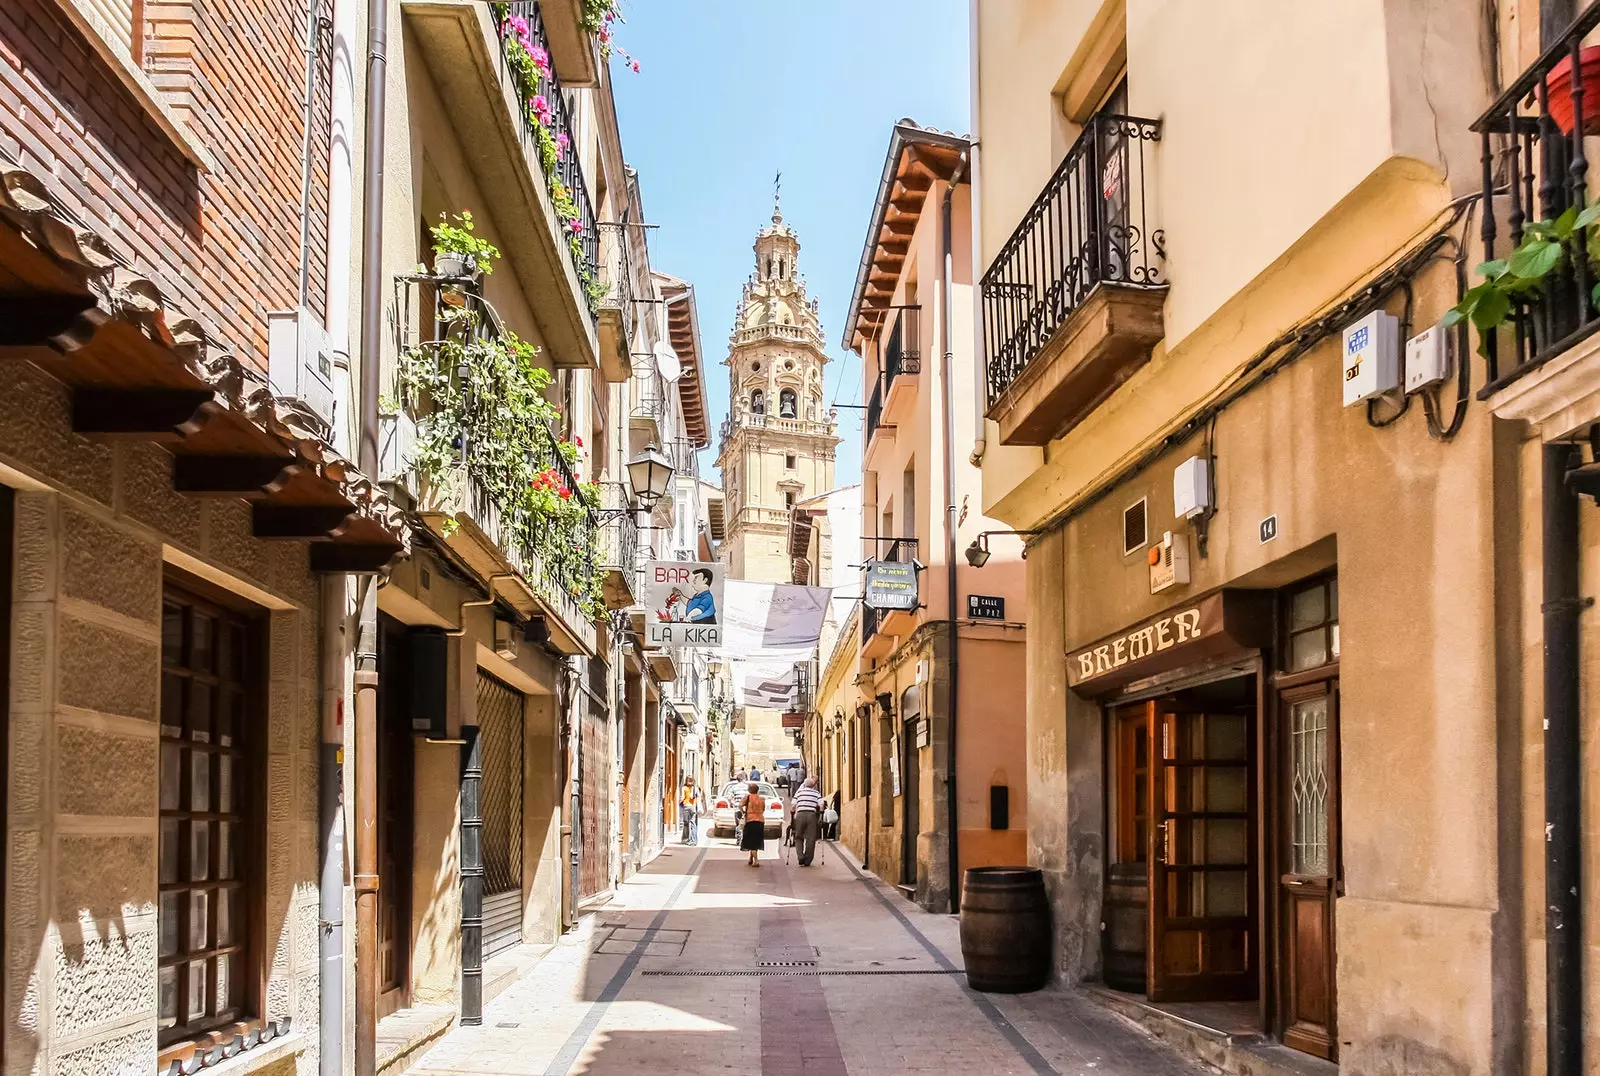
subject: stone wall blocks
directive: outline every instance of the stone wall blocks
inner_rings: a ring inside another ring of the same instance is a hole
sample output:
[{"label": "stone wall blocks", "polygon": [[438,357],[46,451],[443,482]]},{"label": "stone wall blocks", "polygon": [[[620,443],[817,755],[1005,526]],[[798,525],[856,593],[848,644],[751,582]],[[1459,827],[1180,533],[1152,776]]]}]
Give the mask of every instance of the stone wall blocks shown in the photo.
[{"label": "stone wall blocks", "polygon": [[254,537],[251,508],[246,502],[217,499],[204,502],[204,552],[212,559],[257,584],[265,584],[268,565],[266,543]]},{"label": "stone wall blocks", "polygon": [[64,724],[57,727],[55,745],[57,810],[67,814],[155,818],[158,808],[159,778],[158,741],[153,738],[138,738],[112,734],[81,726]]},{"label": "stone wall blocks", "polygon": [[69,926],[59,937],[60,945],[53,945],[53,1036],[60,1037],[86,1031],[97,1025],[154,1010],[153,986],[157,973],[157,938],[152,922],[139,931],[124,936],[116,932],[75,937],[76,931]]},{"label": "stone wall blocks", "polygon": [[48,480],[52,485],[76,491],[109,507],[113,499],[114,458],[111,446],[88,440],[72,432],[71,389],[30,364],[16,363],[8,365],[7,406],[0,408],[0,455],[15,460]]},{"label": "stone wall blocks", "polygon": [[273,753],[268,759],[268,821],[276,831],[295,818],[294,801],[294,765],[292,755]]},{"label": "stone wall blocks", "polygon": [[270,619],[269,645],[270,655],[270,677],[274,683],[292,680],[303,671],[296,667],[301,660],[300,641],[302,615],[296,610],[279,610],[272,613]]},{"label": "stone wall blocks", "polygon": [[14,497],[14,532],[13,599],[19,603],[48,600],[55,597],[58,583],[58,516],[59,498],[57,494],[25,491]]},{"label": "stone wall blocks", "polygon": [[71,925],[92,920],[96,931],[126,929],[118,924],[127,917],[155,912],[155,884],[156,842],[153,836],[125,835],[68,835],[57,837],[55,852],[55,919],[64,932],[73,929]]},{"label": "stone wall blocks", "polygon": [[153,1022],[148,1030],[142,1029],[74,1049],[59,1056],[49,1070],[52,1076],[145,1076],[154,1070],[156,1055],[156,1035]]},{"label": "stone wall blocks", "polygon": [[61,592],[91,602],[130,618],[153,623],[159,621],[162,567],[160,544],[136,535],[65,502],[61,509]]},{"label": "stone wall blocks", "polygon": [[44,608],[23,606],[14,610],[12,621],[12,641],[10,691],[12,714],[46,711],[52,706],[55,687],[55,652],[56,624],[54,616]]},{"label": "stone wall blocks", "polygon": [[117,446],[120,467],[116,506],[119,513],[168,537],[175,543],[197,553],[201,547],[201,504],[175,491],[172,482],[172,456],[164,449],[154,444],[130,443]]},{"label": "stone wall blocks", "polygon": [[9,793],[8,816],[12,824],[36,820],[43,808],[44,754],[44,735],[47,719],[42,713],[13,710],[10,718],[9,741]]},{"label": "stone wall blocks", "polygon": [[58,626],[59,680],[59,702],[104,713],[154,720],[158,709],[160,652],[158,644],[134,638],[122,632],[73,617],[61,616]]}]

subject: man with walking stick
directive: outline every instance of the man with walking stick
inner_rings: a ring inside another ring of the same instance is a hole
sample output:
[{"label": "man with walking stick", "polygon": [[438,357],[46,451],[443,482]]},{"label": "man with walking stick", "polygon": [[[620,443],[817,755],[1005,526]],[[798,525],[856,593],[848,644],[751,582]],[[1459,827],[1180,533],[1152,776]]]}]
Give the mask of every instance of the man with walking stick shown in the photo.
[{"label": "man with walking stick", "polygon": [[823,800],[818,788],[817,778],[808,777],[793,798],[791,824],[797,850],[798,864],[803,868],[811,865],[817,841],[820,835],[820,821],[823,808]]}]

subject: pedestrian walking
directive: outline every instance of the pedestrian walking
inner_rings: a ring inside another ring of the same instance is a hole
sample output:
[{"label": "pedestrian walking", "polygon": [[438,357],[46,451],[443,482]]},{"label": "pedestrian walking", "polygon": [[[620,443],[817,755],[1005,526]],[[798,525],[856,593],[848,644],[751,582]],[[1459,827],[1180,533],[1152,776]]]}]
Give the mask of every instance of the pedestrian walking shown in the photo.
[{"label": "pedestrian walking", "polygon": [[692,845],[698,843],[697,817],[700,804],[699,791],[692,777],[687,777],[680,795],[679,803],[682,822],[682,843]]},{"label": "pedestrian walking", "polygon": [[762,774],[758,767],[753,766],[748,776],[748,780],[753,781],[758,781],[762,780]]},{"label": "pedestrian walking", "polygon": [[840,811],[841,800],[839,791],[837,788],[830,799],[830,806],[824,815],[824,822],[827,839],[838,841],[839,837]]},{"label": "pedestrian walking", "polygon": [[749,781],[749,775],[746,769],[742,768],[736,773],[734,780],[741,782]]},{"label": "pedestrian walking", "polygon": [[759,793],[759,784],[752,779],[748,785],[748,793],[743,802],[743,829],[740,848],[749,852],[749,865],[753,867],[758,866],[758,852],[764,848],[764,834],[766,806],[765,800]]},{"label": "pedestrian walking", "polygon": [[807,779],[794,797],[791,825],[796,844],[798,862],[801,867],[807,867],[811,865],[820,831],[820,821],[823,808],[823,799],[818,789],[816,777]]}]

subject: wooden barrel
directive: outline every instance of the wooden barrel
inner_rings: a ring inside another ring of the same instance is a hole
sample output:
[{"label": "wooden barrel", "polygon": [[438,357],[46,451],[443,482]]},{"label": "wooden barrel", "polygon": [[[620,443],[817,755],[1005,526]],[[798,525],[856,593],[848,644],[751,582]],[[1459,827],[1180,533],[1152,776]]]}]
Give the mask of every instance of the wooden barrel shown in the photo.
[{"label": "wooden barrel", "polygon": [[1006,993],[1029,992],[1043,987],[1049,979],[1051,943],[1049,906],[1040,869],[1028,867],[989,866],[969,868],[966,872],[960,912],[960,939],[969,985],[979,991]]}]

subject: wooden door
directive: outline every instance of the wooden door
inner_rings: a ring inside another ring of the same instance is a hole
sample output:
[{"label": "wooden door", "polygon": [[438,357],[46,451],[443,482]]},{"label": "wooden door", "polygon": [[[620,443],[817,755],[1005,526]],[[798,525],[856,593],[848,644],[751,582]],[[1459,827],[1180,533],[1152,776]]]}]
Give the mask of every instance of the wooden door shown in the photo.
[{"label": "wooden door", "polygon": [[409,1004],[410,915],[413,831],[412,820],[412,745],[408,704],[409,657],[404,626],[386,617],[382,621],[380,635],[379,727],[377,749],[377,834],[380,879],[378,916],[379,1018]]},{"label": "wooden door", "polygon": [[1240,1000],[1254,997],[1257,991],[1252,864],[1255,817],[1252,794],[1254,760],[1252,715],[1248,711],[1194,712],[1161,700],[1152,712],[1150,775],[1148,991],[1150,1000]]},{"label": "wooden door", "polygon": [[1116,708],[1109,716],[1108,754],[1112,774],[1108,806],[1110,859],[1108,863],[1104,898],[1103,977],[1108,987],[1143,994],[1147,991],[1149,899],[1149,745],[1155,702],[1143,702]]},{"label": "wooden door", "polygon": [[902,833],[901,862],[901,884],[914,888],[918,882],[918,842],[920,830],[920,750],[917,745],[918,720],[914,719],[905,725],[901,739],[903,758],[901,770]]},{"label": "wooden door", "polygon": [[1340,883],[1337,706],[1337,679],[1328,679],[1280,692],[1277,711],[1280,724],[1280,821],[1277,852],[1282,869],[1277,885],[1281,930],[1281,945],[1278,971],[1280,1035],[1287,1046],[1334,1061],[1337,1054],[1335,990],[1335,901]]}]

